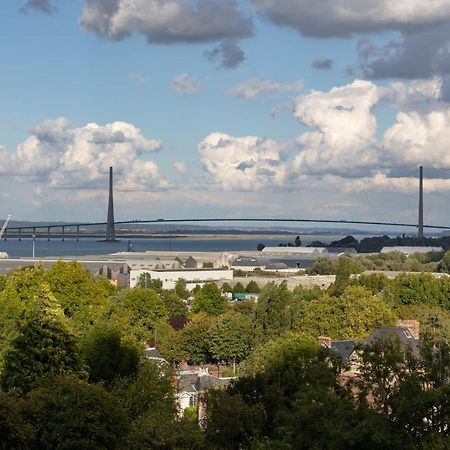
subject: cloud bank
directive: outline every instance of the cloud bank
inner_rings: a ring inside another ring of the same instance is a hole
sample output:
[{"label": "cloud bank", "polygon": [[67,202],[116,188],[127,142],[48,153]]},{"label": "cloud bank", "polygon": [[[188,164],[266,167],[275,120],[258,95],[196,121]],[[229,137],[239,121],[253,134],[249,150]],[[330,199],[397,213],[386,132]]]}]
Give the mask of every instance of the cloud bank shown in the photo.
[{"label": "cloud bank", "polygon": [[32,180],[42,183],[51,188],[76,189],[87,189],[104,188],[104,182],[109,166],[113,166],[117,175],[116,189],[137,191],[168,188],[168,181],[160,174],[158,166],[147,157],[161,148],[161,142],[154,139],[147,139],[134,125],[124,122],[115,122],[102,125],[90,123],[82,127],[73,127],[67,119],[61,118],[54,120],[48,120],[38,125],[30,131],[30,136],[11,153],[1,148],[1,173]]},{"label": "cloud bank", "polygon": [[[300,184],[311,183],[322,183],[342,191],[374,189],[378,191],[400,192],[417,190],[416,170],[418,165],[424,165],[428,170],[430,180],[426,182],[430,190],[447,189],[450,183],[446,178],[450,169],[450,155],[446,145],[450,138],[450,107],[437,98],[435,81],[407,83],[394,83],[384,88],[366,80],[356,80],[352,83],[323,92],[314,91],[296,98],[293,113],[296,119],[310,129],[298,135],[294,145],[255,136],[237,137],[222,133],[212,133],[198,146],[203,165],[212,180],[228,190],[297,189]],[[376,106],[387,103],[396,108],[400,106],[403,110],[398,112],[393,123],[380,135],[377,122]]]}]

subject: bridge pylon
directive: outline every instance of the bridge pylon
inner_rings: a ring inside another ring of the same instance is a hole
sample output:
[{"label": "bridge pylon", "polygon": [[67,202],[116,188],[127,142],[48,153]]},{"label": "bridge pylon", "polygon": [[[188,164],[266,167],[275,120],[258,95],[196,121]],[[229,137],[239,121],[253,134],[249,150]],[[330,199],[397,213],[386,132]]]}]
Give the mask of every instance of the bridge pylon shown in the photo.
[{"label": "bridge pylon", "polygon": [[108,242],[116,242],[115,233],[114,207],[113,200],[113,167],[109,167],[109,192],[108,209],[107,216],[106,231],[106,235],[105,240]]},{"label": "bridge pylon", "polygon": [[418,232],[417,237],[419,238],[423,238],[424,236],[424,222],[423,193],[423,166],[419,166],[419,201],[418,222]]}]

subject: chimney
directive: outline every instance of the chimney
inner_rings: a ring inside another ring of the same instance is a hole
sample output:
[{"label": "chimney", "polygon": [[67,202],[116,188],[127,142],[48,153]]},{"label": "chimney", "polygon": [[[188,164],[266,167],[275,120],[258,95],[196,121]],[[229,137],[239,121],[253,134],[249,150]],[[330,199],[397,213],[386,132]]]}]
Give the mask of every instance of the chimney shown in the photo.
[{"label": "chimney", "polygon": [[326,348],[331,349],[331,347],[332,341],[330,337],[320,336],[319,338],[318,336],[318,341],[321,346]]},{"label": "chimney", "polygon": [[397,327],[407,328],[411,333],[416,340],[420,339],[420,322],[416,320],[412,320],[400,319],[396,322]]}]

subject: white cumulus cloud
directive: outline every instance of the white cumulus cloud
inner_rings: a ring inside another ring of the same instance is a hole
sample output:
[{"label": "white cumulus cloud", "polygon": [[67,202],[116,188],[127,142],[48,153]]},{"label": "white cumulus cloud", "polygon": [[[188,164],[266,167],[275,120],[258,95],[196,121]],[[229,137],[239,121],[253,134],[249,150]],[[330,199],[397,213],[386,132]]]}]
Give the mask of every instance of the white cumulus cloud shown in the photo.
[{"label": "white cumulus cloud", "polygon": [[198,147],[203,165],[214,181],[225,190],[257,190],[268,187],[282,187],[285,181],[287,168],[282,159],[282,146],[273,140],[261,138],[253,136],[237,137],[222,133],[212,133],[201,142]]},{"label": "white cumulus cloud", "polygon": [[372,82],[358,80],[346,86],[334,88],[327,92],[314,91],[307,95],[298,97],[295,104],[294,114],[297,119],[315,130],[303,133],[297,140],[302,149],[294,160],[294,167],[298,172],[310,174],[317,174],[333,172],[338,173],[342,172],[348,174],[372,167],[377,164],[377,143],[375,137],[377,122],[372,110],[380,98],[378,89]]},{"label": "white cumulus cloud", "polygon": [[73,127],[66,118],[44,121],[30,131],[30,136],[12,152],[3,151],[1,171],[5,174],[32,178],[52,188],[95,188],[103,185],[109,167],[113,166],[118,179],[117,186],[124,190],[142,190],[168,187],[168,182],[161,175],[155,163],[146,156],[161,149],[161,141],[153,139],[147,139],[138,128],[127,122],[115,122],[102,125],[90,123],[82,127]]}]

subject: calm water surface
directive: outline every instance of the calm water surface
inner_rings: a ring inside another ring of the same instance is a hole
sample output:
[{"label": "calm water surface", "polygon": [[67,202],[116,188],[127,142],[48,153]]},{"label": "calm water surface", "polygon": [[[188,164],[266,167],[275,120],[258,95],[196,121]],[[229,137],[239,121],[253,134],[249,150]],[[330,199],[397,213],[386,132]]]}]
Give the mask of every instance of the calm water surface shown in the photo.
[{"label": "calm water surface", "polygon": [[[166,251],[223,251],[256,250],[257,245],[261,242],[268,246],[276,246],[281,242],[293,242],[294,236],[279,236],[268,238],[255,238],[251,237],[226,239],[220,238],[205,238],[201,239],[185,238],[178,238],[134,239],[130,241],[133,251],[140,252],[149,250]],[[101,242],[92,238],[82,238],[79,242],[67,237],[64,241],[57,239],[48,240],[44,239],[37,239],[35,243],[35,257],[83,256],[88,255],[102,255],[116,252],[127,251],[128,239],[113,243]],[[32,256],[32,239],[19,240],[11,238],[5,241],[0,241],[0,251],[8,253],[11,258]],[[342,238],[342,235],[301,235],[303,245],[308,245],[311,241],[316,240],[327,242]],[[358,239],[367,237],[354,235]]]}]

